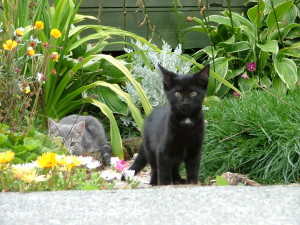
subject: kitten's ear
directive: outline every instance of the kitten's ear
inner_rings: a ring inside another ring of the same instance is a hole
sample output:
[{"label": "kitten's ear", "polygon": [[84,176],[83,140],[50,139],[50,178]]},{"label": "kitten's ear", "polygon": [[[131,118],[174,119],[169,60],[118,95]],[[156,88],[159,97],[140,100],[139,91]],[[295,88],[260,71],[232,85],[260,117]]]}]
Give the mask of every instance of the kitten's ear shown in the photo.
[{"label": "kitten's ear", "polygon": [[194,80],[195,79],[199,82],[205,87],[207,87],[209,78],[209,74],[210,66],[209,64],[207,65],[201,70],[193,75],[194,76]]},{"label": "kitten's ear", "polygon": [[54,134],[52,135],[58,136],[60,133],[60,125],[55,122],[55,121],[50,118],[48,118],[48,133],[50,134]]},{"label": "kitten's ear", "polygon": [[86,122],[83,121],[79,122],[73,126],[72,131],[74,131],[78,136],[82,136],[85,129],[85,123]]},{"label": "kitten's ear", "polygon": [[165,90],[169,90],[173,83],[177,75],[177,74],[170,71],[169,71],[159,64],[158,63],[158,67],[160,68],[161,73],[163,77],[163,85]]}]

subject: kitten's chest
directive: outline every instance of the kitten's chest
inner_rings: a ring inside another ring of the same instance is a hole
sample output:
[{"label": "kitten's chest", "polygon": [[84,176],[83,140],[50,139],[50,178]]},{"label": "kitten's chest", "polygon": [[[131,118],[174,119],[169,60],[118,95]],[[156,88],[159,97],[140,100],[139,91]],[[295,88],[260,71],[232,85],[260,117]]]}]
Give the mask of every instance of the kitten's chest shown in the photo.
[{"label": "kitten's chest", "polygon": [[191,145],[199,142],[197,141],[201,139],[202,139],[203,133],[204,132],[202,126],[198,125],[200,124],[194,124],[189,118],[183,121],[180,121],[179,125],[175,126],[171,126],[168,130],[167,138],[166,139],[169,145],[176,146],[180,146],[180,148]]}]

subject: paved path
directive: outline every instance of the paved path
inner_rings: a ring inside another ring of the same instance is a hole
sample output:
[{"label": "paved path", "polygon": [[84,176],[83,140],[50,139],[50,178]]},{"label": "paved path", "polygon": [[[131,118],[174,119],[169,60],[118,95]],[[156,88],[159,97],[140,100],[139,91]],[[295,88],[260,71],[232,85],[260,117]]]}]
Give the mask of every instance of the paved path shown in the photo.
[{"label": "paved path", "polygon": [[229,186],[223,187],[209,186],[169,187],[164,187],[129,190],[97,191],[73,191],[18,193],[0,193],[0,225],[59,225],[120,225],[124,224],[135,225],[178,225],[221,225],[225,224],[242,225],[300,225],[300,186],[271,186],[261,187]]}]

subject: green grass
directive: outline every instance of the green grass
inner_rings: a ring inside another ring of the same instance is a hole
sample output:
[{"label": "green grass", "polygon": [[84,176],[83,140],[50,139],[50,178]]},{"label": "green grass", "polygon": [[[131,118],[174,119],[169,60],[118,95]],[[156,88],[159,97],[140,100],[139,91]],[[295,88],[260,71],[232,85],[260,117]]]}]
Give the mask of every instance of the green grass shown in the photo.
[{"label": "green grass", "polygon": [[206,134],[200,174],[200,180],[207,180],[228,171],[246,174],[252,179],[264,184],[299,182],[300,172],[300,90],[298,89],[284,96],[279,97],[289,104],[284,103],[265,91],[254,91],[239,98],[230,98],[224,99],[218,104],[204,112],[209,124],[206,128]]}]

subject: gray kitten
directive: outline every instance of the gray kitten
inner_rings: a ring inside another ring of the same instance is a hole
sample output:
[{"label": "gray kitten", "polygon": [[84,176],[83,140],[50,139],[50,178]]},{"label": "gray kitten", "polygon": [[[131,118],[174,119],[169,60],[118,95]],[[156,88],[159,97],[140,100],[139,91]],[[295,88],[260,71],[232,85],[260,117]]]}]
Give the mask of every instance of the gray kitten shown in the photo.
[{"label": "gray kitten", "polygon": [[62,119],[57,123],[49,118],[48,121],[49,134],[51,134],[55,136],[59,136],[63,137],[64,146],[68,149],[71,154],[76,155],[80,155],[97,151],[101,151],[106,164],[106,165],[110,165],[110,161],[112,153],[111,148],[105,136],[105,132],[103,127],[101,123],[95,118],[91,116],[70,115]]}]

